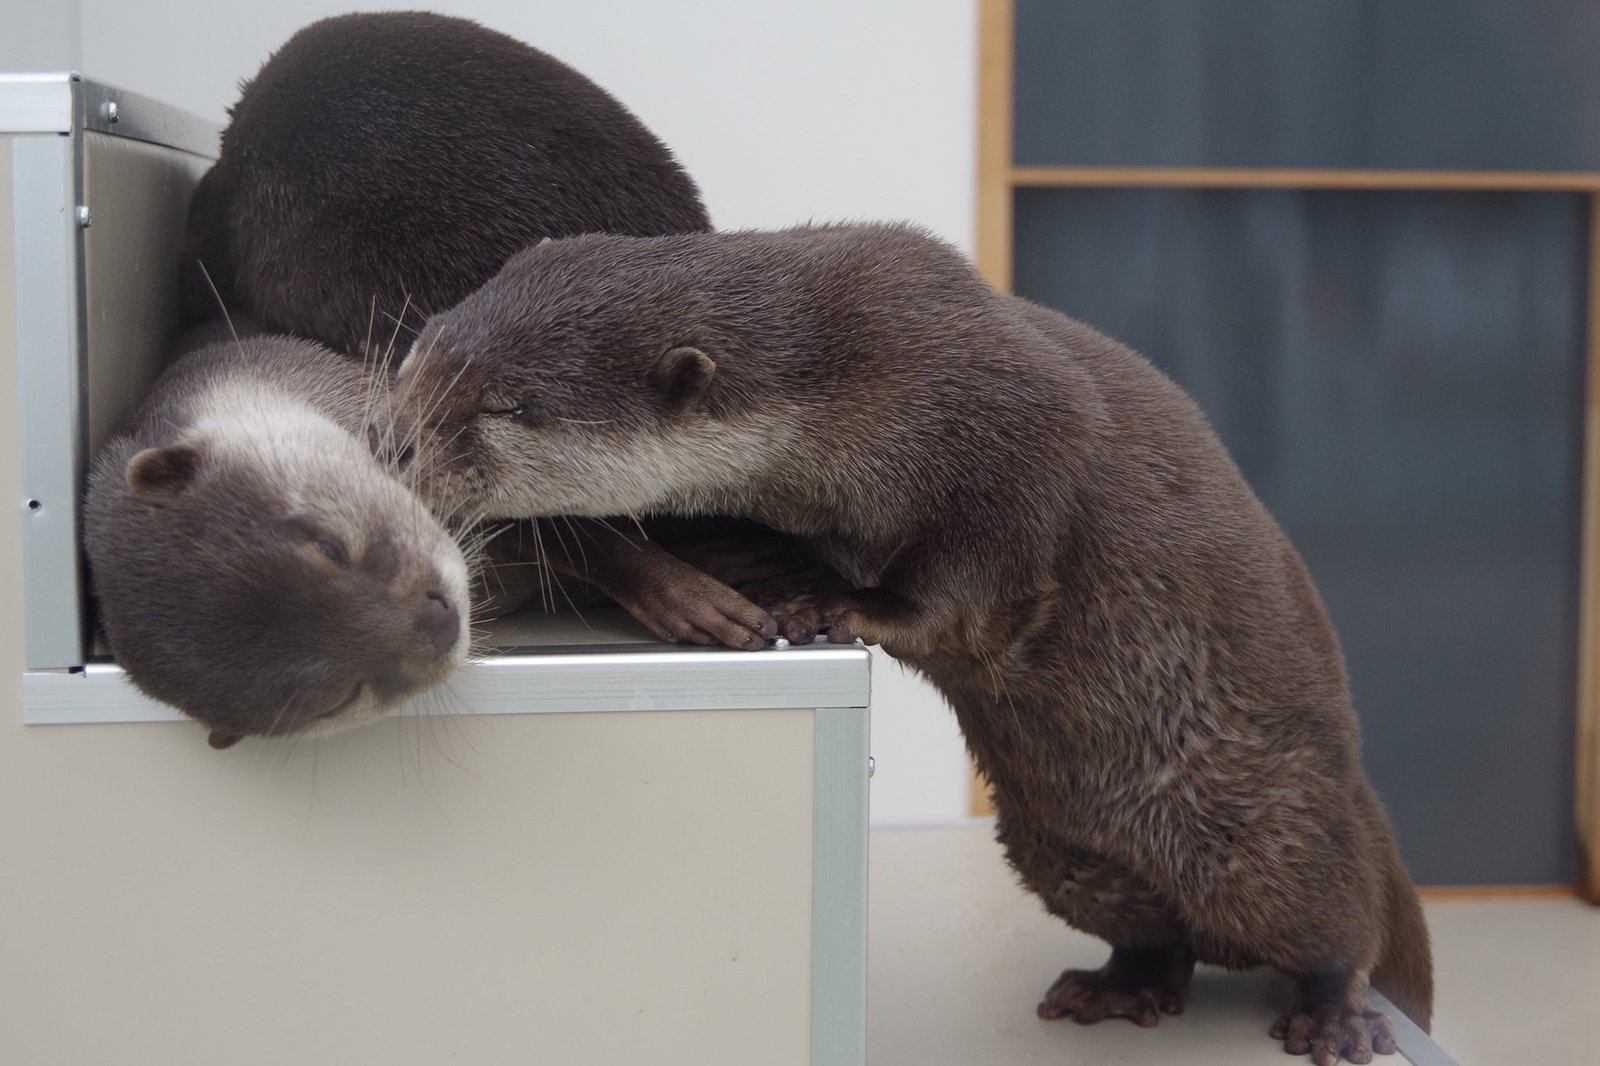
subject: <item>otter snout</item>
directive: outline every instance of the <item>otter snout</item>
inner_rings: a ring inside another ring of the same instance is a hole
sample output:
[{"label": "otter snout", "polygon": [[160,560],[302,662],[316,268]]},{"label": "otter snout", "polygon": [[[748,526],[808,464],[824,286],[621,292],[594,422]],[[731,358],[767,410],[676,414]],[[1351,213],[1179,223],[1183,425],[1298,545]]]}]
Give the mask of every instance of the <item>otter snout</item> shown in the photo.
[{"label": "otter snout", "polygon": [[423,603],[418,612],[416,621],[418,630],[424,635],[437,656],[444,657],[455,647],[461,633],[461,617],[459,609],[445,593],[430,589],[425,594]]}]

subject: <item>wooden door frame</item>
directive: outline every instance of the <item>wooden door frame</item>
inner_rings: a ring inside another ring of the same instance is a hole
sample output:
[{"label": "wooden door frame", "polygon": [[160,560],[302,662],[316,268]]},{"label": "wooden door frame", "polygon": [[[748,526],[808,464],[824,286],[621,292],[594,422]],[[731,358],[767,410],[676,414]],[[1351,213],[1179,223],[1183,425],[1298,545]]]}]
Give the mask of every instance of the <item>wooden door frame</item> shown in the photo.
[{"label": "wooden door frame", "polygon": [[[1000,290],[1012,288],[1015,191],[1020,188],[1134,188],[1565,192],[1587,196],[1589,207],[1586,360],[1577,680],[1575,814],[1583,859],[1576,891],[1590,902],[1600,906],[1600,173],[1582,172],[1178,167],[1064,167],[1016,166],[1014,160],[1015,0],[979,0],[976,264],[985,277]],[[975,814],[993,813],[987,788],[975,777],[972,809]]]}]

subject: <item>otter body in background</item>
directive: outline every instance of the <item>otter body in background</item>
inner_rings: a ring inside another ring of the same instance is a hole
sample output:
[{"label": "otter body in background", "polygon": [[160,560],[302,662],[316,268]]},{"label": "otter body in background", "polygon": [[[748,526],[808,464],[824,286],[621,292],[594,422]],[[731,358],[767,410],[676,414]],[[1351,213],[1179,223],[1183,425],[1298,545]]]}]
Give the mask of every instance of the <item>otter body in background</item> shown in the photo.
[{"label": "otter body in background", "polygon": [[1431,1014],[1431,961],[1421,910],[1384,813],[1360,768],[1359,733],[1335,636],[1302,563],[1187,396],[1138,354],[1063,316],[990,289],[957,253],[909,228],[845,227],[639,240],[595,236],[555,242],[519,255],[491,282],[427,326],[400,373],[395,402],[414,441],[419,490],[441,503],[504,516],[641,512],[741,514],[800,537],[855,588],[797,610],[844,640],[858,634],[925,673],[948,697],[998,803],[999,835],[1016,870],[1053,913],[1113,945],[1104,970],[1066,972],[1038,1007],[1042,1017],[1124,1015],[1146,1025],[1184,1005],[1194,962],[1273,966],[1299,980],[1296,1004],[1274,1030],[1288,1049],[1325,1063],[1395,1050],[1388,1019],[1370,1009],[1368,978],[1423,1027]]},{"label": "otter body in background", "polygon": [[268,330],[305,336],[353,356],[384,347],[402,313],[414,324],[453,305],[496,272],[510,255],[544,238],[600,231],[644,236],[709,230],[696,187],[662,143],[616,100],[581,74],[538,49],[467,20],[420,11],[340,15],[307,25],[274,52],[232,107],[218,162],[203,178],[192,207],[184,308],[190,326],[221,313],[196,262],[209,272],[229,310],[246,313]]},{"label": "otter body in background", "polygon": [[304,340],[279,337],[253,337],[206,346],[181,358],[164,373],[128,426],[105,444],[94,460],[85,501],[85,534],[101,621],[118,660],[138,687],[209,725],[214,747],[224,747],[245,735],[317,735],[361,724],[445,679],[467,656],[467,567],[455,541],[353,435],[366,421],[374,384],[356,363]]},{"label": "otter body in background", "polygon": [[[266,328],[314,339],[353,356],[384,359],[395,337],[402,351],[426,315],[447,309],[493,275],[512,254],[545,238],[593,232],[651,235],[704,231],[710,224],[694,184],[662,143],[616,100],[577,71],[522,42],[464,19],[421,12],[347,14],[311,23],[287,40],[244,87],[223,136],[220,158],[196,191],[183,273],[184,314],[191,327],[228,311],[247,315]],[[722,583],[634,532],[634,522],[624,519],[604,525],[515,529],[488,547],[485,587],[494,612],[509,610],[540,594],[557,605],[566,597],[549,589],[551,568],[593,583],[663,638],[758,649],[777,629],[769,614]],[[730,563],[781,556],[746,532]]]}]

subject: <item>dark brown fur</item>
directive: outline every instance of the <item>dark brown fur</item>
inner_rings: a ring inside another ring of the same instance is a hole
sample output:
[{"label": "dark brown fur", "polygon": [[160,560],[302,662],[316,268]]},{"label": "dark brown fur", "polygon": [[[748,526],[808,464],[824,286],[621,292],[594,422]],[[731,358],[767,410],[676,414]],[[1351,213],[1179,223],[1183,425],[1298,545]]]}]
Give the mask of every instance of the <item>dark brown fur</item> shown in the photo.
[{"label": "dark brown fur", "polygon": [[192,208],[184,308],[191,325],[218,316],[217,302],[194,260],[209,271],[229,309],[249,314],[270,331],[299,334],[355,356],[385,346],[403,310],[413,324],[451,306],[493,274],[513,253],[545,237],[604,231],[644,236],[706,230],[710,225],[694,184],[659,140],[616,100],[580,73],[535,48],[468,20],[424,12],[346,14],[309,24],[274,52],[231,109],[218,161],[202,181]]},{"label": "dark brown fur", "polygon": [[1146,1025],[1183,1004],[1194,959],[1240,968],[1265,963],[1299,979],[1299,999],[1275,1031],[1288,1049],[1324,1061],[1394,1050],[1387,1020],[1369,1010],[1368,976],[1420,1025],[1428,1026],[1432,993],[1427,929],[1386,818],[1361,769],[1359,735],[1336,639],[1303,564],[1187,396],[1135,352],[1064,316],[989,289],[957,253],[909,228],[864,227],[641,240],[588,236],[520,254],[488,285],[430,323],[401,374],[400,397],[429,396],[431,411],[412,423],[425,493],[495,515],[636,511],[739,513],[800,537],[854,586],[819,611],[838,640],[859,635],[915,666],[947,695],[998,803],[1000,838],[1022,879],[1056,915],[1114,945],[1105,971],[1066,973],[1039,1007],[1043,1017],[1127,1015]]}]

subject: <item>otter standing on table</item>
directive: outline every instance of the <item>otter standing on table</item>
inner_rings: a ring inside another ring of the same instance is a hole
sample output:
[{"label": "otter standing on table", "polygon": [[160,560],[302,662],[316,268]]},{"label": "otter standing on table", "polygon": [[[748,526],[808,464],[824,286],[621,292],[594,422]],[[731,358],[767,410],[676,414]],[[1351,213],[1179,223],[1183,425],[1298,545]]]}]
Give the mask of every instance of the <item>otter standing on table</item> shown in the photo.
[{"label": "otter standing on table", "polygon": [[1358,732],[1335,636],[1301,561],[1187,396],[1138,354],[1071,319],[989,288],[955,251],[907,227],[830,227],[779,232],[637,239],[586,236],[525,251],[483,288],[428,324],[399,371],[395,434],[412,445],[419,486],[438,503],[487,516],[721,513],[744,515],[801,538],[855,587],[799,610],[843,640],[859,635],[924,672],[951,701],[978,765],[994,786],[1001,840],[1021,877],[1055,915],[1112,943],[1111,960],[1099,971],[1067,971],[1047,992],[1038,1013],[1093,1021],[1117,1014],[1147,1025],[1184,1007],[1195,960],[1237,967],[1268,964],[1298,979],[1297,1001],[1273,1030],[1290,1052],[1362,1063],[1396,1048],[1389,1020],[1370,1008],[1368,980],[1425,1028],[1431,1012],[1431,960],[1421,910],[1383,811],[1361,769]]}]

